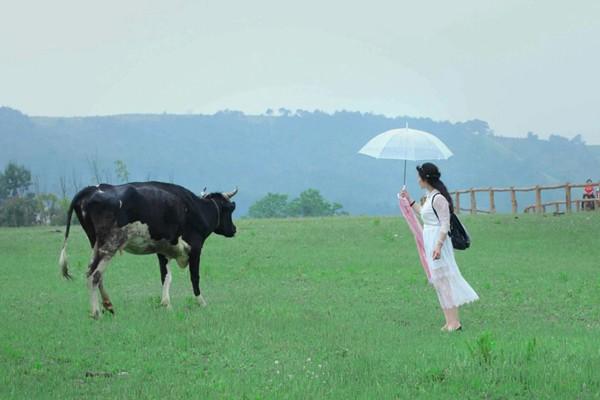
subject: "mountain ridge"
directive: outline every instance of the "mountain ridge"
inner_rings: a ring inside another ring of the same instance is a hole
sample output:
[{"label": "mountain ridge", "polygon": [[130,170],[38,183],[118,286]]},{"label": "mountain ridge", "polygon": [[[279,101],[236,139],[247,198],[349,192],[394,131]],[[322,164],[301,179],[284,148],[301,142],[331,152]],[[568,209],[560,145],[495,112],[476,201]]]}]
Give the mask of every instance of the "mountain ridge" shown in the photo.
[{"label": "mountain ridge", "polygon": [[[329,200],[342,203],[351,214],[393,214],[397,212],[395,194],[402,184],[402,161],[376,160],[356,153],[364,143],[377,134],[389,129],[406,126],[431,132],[449,145],[455,155],[449,159],[438,162],[449,190],[473,187],[524,185],[584,181],[588,176],[600,175],[600,146],[586,146],[579,137],[570,140],[557,135],[543,140],[532,134],[525,138],[497,136],[485,121],[475,120],[461,122],[435,121],[428,118],[389,117],[368,113],[342,111],[331,114],[298,110],[293,113],[285,110],[277,115],[247,115],[241,112],[227,110],[212,114],[128,114],[88,117],[31,117],[4,106],[0,111],[0,164],[15,161],[30,168],[39,181],[42,190],[58,192],[60,178],[68,181],[70,195],[78,185],[95,183],[92,178],[94,164],[104,181],[115,181],[114,162],[121,159],[128,165],[131,180],[156,179],[178,183],[198,192],[206,185],[211,190],[228,190],[237,184],[241,189],[238,203],[242,215],[253,202],[268,192],[286,193],[293,196],[307,188],[318,188]],[[410,191],[417,192],[414,175],[415,163],[409,163],[408,179]],[[499,201],[499,210],[509,208]],[[477,203],[486,204],[483,196]]]}]

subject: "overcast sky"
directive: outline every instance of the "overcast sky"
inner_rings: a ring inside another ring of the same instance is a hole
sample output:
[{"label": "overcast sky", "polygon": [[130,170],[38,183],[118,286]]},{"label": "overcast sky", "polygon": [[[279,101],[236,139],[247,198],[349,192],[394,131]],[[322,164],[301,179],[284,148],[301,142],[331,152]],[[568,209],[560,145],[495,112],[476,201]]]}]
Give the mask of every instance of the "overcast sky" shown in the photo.
[{"label": "overcast sky", "polygon": [[116,1],[46,1],[0,0],[0,104],[16,108],[30,115],[70,116],[142,112],[208,113],[227,108],[256,114],[272,108],[372,111],[389,115],[408,115],[455,121],[479,118],[488,121],[497,134],[519,136],[534,131],[544,137],[554,132],[571,137],[580,132],[589,143],[600,144],[600,1],[484,1],[291,1]]}]

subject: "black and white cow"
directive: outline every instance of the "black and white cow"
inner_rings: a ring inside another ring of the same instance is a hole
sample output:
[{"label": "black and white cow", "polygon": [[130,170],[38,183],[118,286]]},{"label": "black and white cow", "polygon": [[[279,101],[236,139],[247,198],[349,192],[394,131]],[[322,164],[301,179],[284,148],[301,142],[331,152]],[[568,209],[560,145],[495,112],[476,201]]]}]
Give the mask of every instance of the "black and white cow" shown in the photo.
[{"label": "black and white cow", "polygon": [[122,250],[135,254],[157,254],[159,263],[163,288],[161,304],[170,308],[169,287],[172,279],[168,264],[173,258],[182,269],[188,266],[194,294],[199,304],[205,307],[206,303],[201,293],[199,284],[201,251],[205,240],[212,232],[228,237],[233,237],[237,230],[231,218],[236,204],[230,200],[238,192],[214,193],[198,196],[178,185],[158,182],[141,182],[116,185],[102,184],[85,188],[75,195],[69,207],[64,242],[59,262],[63,277],[70,279],[67,262],[66,248],[72,214],[75,212],[88,238],[93,251],[87,274],[92,317],[98,318],[100,314],[97,293],[99,289],[105,309],[114,314],[114,309],[103,284],[102,274],[117,251]]}]

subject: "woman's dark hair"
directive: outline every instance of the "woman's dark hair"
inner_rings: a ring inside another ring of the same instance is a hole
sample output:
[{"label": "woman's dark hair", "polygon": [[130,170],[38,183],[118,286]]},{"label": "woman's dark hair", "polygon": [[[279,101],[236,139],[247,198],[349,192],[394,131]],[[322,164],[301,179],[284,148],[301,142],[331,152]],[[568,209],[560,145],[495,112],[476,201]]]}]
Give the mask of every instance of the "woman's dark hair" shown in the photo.
[{"label": "woman's dark hair", "polygon": [[436,189],[445,197],[449,204],[449,208],[451,213],[455,212],[452,199],[445,185],[441,179],[441,174],[438,168],[435,164],[431,163],[425,163],[416,168],[420,177],[425,181],[429,183],[432,187]]}]

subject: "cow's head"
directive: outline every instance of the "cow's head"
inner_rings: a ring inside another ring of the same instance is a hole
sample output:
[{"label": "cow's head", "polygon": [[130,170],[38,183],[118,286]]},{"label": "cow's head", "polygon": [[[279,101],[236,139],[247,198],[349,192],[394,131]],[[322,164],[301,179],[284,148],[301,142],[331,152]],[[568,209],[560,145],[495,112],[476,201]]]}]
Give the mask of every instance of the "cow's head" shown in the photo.
[{"label": "cow's head", "polygon": [[213,193],[204,196],[204,198],[209,199],[217,206],[217,226],[214,231],[216,233],[228,237],[233,237],[236,233],[236,228],[232,219],[232,214],[236,207],[236,203],[231,200],[237,193],[238,189],[236,188],[233,192]]}]

